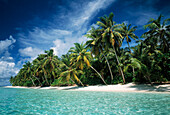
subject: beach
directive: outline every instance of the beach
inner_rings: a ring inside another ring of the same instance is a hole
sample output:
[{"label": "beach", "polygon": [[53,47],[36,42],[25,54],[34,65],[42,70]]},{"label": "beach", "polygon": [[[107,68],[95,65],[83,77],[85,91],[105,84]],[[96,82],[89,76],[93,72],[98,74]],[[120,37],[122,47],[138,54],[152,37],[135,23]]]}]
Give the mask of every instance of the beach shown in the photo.
[{"label": "beach", "polygon": [[7,88],[21,88],[38,89],[52,89],[61,90],[78,91],[94,91],[111,92],[155,92],[162,93],[160,92],[166,93],[170,93],[170,84],[160,85],[156,85],[152,86],[148,84],[139,84],[130,83],[123,85],[119,84],[115,85],[98,85],[82,87],[74,86],[63,86],[59,87],[59,86],[54,87],[48,86],[50,87],[29,87],[13,86],[4,86]]}]

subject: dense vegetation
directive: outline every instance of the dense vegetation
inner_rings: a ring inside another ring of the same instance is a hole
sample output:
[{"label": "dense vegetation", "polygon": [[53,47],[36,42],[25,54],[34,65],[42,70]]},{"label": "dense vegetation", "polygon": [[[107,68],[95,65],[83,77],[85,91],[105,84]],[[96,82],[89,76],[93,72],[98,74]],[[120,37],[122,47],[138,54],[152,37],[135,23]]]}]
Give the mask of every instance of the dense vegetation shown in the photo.
[{"label": "dense vegetation", "polygon": [[[100,21],[96,23],[97,27],[92,27],[90,31],[85,35],[90,39],[85,44],[74,43],[75,46],[70,48],[67,54],[63,55],[59,58],[53,54],[53,50],[45,51],[45,54],[40,54],[32,63],[26,62],[23,67],[15,77],[11,77],[10,82],[13,86],[43,86],[70,85],[77,84],[82,86],[86,84],[92,85],[97,84],[112,84],[134,82],[142,83],[163,82],[170,80],[170,66],[169,61],[170,53],[169,49],[170,39],[170,27],[169,23],[170,19],[161,20],[162,16],[161,14],[157,19],[151,19],[144,27],[146,31],[140,39],[135,35],[136,27],[132,27],[130,23],[129,25],[123,23],[121,24],[116,24],[113,20],[113,13],[109,13],[111,15],[107,16],[100,17]],[[135,40],[138,44],[137,46],[131,47],[131,39]],[[128,43],[128,47],[124,48],[121,47],[124,40]]]}]

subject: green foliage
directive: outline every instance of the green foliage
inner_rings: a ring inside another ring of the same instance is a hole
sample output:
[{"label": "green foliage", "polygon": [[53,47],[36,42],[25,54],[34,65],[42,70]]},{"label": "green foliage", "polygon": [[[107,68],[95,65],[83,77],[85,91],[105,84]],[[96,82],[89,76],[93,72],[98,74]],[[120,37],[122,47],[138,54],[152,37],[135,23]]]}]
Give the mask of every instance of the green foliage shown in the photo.
[{"label": "green foliage", "polygon": [[[131,82],[147,83],[158,82],[163,82],[170,81],[170,53],[169,49],[170,33],[170,27],[169,23],[170,19],[166,19],[161,22],[162,14],[157,19],[153,19],[149,20],[148,24],[144,26],[146,28],[146,32],[142,36],[144,40],[138,40],[138,44],[134,47],[130,47],[131,39],[137,40],[138,38],[139,37],[134,34],[138,27],[125,24],[117,24],[113,20],[113,12],[108,16],[104,16],[99,18],[100,20],[96,22],[97,27],[92,27],[90,31],[84,36],[91,38],[85,44],[81,43],[82,44],[77,43],[73,44],[76,46],[70,48],[67,54],[63,55],[59,58],[53,54],[53,50],[45,51],[45,54],[41,54],[35,59],[31,62],[26,62],[20,70],[16,76],[10,78],[10,83],[14,86],[26,86],[30,87],[35,86],[54,86],[71,85],[75,84],[84,86],[83,84],[87,85],[105,84],[112,84],[125,83],[126,78],[126,83]],[[122,42],[125,39],[129,47],[121,48]]]},{"label": "green foliage", "polygon": [[70,86],[74,84],[73,82],[69,81],[63,81],[59,79],[55,79],[53,83],[52,82],[51,86]]},{"label": "green foliage", "polygon": [[31,81],[27,81],[22,85],[24,86],[31,87],[33,85]]}]

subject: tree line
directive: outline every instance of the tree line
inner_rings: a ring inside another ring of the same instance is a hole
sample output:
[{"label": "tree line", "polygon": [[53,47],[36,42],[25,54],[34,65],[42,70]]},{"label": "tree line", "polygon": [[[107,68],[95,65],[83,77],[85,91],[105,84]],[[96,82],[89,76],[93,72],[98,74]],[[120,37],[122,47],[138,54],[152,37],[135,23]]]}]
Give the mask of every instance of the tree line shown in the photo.
[{"label": "tree line", "polygon": [[[169,23],[170,19],[161,20],[163,16],[161,15],[156,19],[150,19],[144,27],[146,31],[141,37],[142,39],[135,35],[134,31],[135,32],[137,28],[136,26],[131,26],[131,24],[117,24],[113,20],[114,13],[110,13],[109,16],[100,17],[95,26],[90,29],[85,36],[90,39],[85,43],[74,43],[74,47],[71,47],[68,52],[60,57],[54,55],[52,49],[45,51],[45,54],[41,54],[35,59],[31,62],[26,62],[20,70],[16,76],[10,78],[10,83],[14,86],[52,86],[71,85],[76,84],[82,86],[89,84],[89,85],[102,84],[112,84],[134,82],[142,83],[165,82],[170,80],[170,57],[169,45],[170,43],[170,27]],[[123,40],[127,42],[128,47],[124,48],[121,47]],[[136,41],[137,45],[135,46],[131,47],[131,43],[132,39]]]}]

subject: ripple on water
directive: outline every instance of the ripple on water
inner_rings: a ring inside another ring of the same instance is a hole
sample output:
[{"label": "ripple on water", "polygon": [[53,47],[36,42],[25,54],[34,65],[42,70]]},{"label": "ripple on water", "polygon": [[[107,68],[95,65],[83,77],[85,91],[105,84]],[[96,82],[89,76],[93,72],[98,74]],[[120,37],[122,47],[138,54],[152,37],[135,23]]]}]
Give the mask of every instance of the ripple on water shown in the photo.
[{"label": "ripple on water", "polygon": [[84,114],[130,114],[128,115],[135,114],[169,114],[170,110],[170,95],[168,94],[154,93],[135,93],[101,92],[86,92],[64,91],[51,90],[31,89],[18,89],[0,88],[0,114],[16,114],[14,115],[23,114],[67,114],[74,115],[79,114],[77,115]]}]

